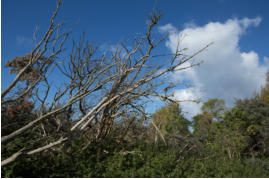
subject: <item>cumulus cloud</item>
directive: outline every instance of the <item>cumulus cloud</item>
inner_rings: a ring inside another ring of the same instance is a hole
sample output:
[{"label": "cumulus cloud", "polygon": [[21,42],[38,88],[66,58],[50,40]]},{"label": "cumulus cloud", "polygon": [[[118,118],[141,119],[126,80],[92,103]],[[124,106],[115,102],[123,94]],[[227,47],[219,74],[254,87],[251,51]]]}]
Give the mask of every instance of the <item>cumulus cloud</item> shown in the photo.
[{"label": "cumulus cloud", "polygon": [[249,27],[251,25],[255,26],[255,27],[259,25],[262,20],[261,17],[257,17],[253,19],[245,18],[244,18],[238,21],[243,25],[244,29],[245,28]]},{"label": "cumulus cloud", "polygon": [[171,24],[166,24],[166,25],[159,27],[159,31],[162,32],[175,32],[178,30]]},{"label": "cumulus cloud", "polygon": [[[190,87],[192,88],[188,88],[175,91],[174,96],[177,99],[184,101],[184,100],[188,100],[199,99],[201,96],[201,92],[196,88]],[[201,103],[189,102],[182,102],[181,105],[183,109],[183,111],[186,117],[190,119],[193,116],[199,113],[200,111]]]},{"label": "cumulus cloud", "polygon": [[[259,91],[260,87],[265,84],[265,75],[268,69],[267,63],[260,63],[258,54],[255,51],[245,52],[240,51],[239,42],[241,36],[246,33],[246,29],[252,26],[255,27],[259,25],[262,19],[258,17],[251,19],[247,18],[239,19],[228,19],[225,23],[215,22],[211,22],[203,26],[187,26],[183,31],[176,31],[176,28],[169,24],[160,28],[161,31],[171,32],[165,46],[174,52],[178,44],[178,40],[181,39],[180,47],[184,48],[188,48],[187,53],[192,54],[213,41],[214,43],[205,51],[195,57],[194,59],[205,62],[199,67],[191,68],[184,71],[179,71],[172,74],[172,80],[186,80],[193,83],[194,87],[182,89],[175,91],[175,97],[181,100],[192,99],[201,99],[202,101],[206,101],[211,98],[223,98],[230,107],[234,102],[235,98],[241,98],[250,97],[255,91]],[[182,108],[192,116],[198,113],[201,105],[189,102],[181,103]],[[265,56],[264,60],[268,58]],[[191,65],[188,63],[184,65]]]}]

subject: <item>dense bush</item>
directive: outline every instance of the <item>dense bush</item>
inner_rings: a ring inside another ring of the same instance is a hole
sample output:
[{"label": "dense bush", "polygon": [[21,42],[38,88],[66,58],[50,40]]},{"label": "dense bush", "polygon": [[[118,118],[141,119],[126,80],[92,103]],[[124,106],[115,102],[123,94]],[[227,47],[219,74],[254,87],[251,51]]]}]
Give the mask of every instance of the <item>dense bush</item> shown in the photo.
[{"label": "dense bush", "polygon": [[[269,177],[269,157],[268,153],[269,137],[269,104],[259,97],[253,97],[252,99],[238,100],[234,108],[227,110],[223,101],[214,99],[207,102],[202,108],[202,113],[194,117],[193,122],[193,132],[186,130],[190,125],[181,113],[178,105],[173,104],[169,104],[154,114],[155,121],[164,135],[166,144],[159,138],[156,139],[156,134],[151,125],[144,125],[136,118],[130,126],[130,131],[118,139],[116,134],[125,131],[124,125],[118,123],[114,124],[114,128],[106,138],[100,142],[93,143],[83,150],[80,145],[86,141],[82,138],[73,141],[68,145],[62,146],[61,150],[50,150],[28,157],[24,157],[3,167],[1,173],[2,177],[157,177],[265,177]],[[40,134],[38,131],[31,130],[23,137],[16,140],[8,145],[2,145],[2,158],[15,151],[23,147],[27,143],[31,143],[31,140],[27,141],[27,136],[32,136],[31,139],[38,139]],[[2,113],[3,122],[7,123],[9,117],[14,123],[14,127],[20,126],[19,119],[32,116],[31,109],[26,104],[26,108],[20,108],[24,113],[11,116]]]},{"label": "dense bush", "polygon": [[183,159],[177,156],[177,151],[173,150],[168,146],[144,145],[138,145],[129,153],[122,153],[122,149],[118,148],[119,151],[108,151],[112,153],[107,153],[100,151],[100,148],[89,148],[83,152],[79,152],[69,155],[65,153],[61,153],[48,156],[36,155],[36,156],[15,162],[7,166],[2,168],[2,177],[269,177],[269,160],[263,159],[246,158],[238,159],[230,159],[226,157],[214,156],[210,158],[203,158],[192,154]]}]

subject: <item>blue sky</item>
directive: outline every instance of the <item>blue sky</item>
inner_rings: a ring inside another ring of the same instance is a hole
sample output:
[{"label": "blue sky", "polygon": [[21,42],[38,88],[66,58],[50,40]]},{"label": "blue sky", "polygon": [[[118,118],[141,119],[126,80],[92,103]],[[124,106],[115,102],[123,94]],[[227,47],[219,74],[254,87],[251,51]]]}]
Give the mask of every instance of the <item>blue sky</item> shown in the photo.
[{"label": "blue sky", "polygon": [[[229,24],[233,24],[234,29],[239,26],[243,32],[239,31],[231,38],[235,37],[236,46],[230,52],[227,58],[234,54],[239,55],[246,54],[243,59],[251,58],[256,60],[255,53],[258,57],[259,65],[265,64],[264,60],[269,57],[268,46],[269,48],[269,14],[268,10],[269,4],[269,0],[182,0],[135,0],[137,1],[117,0],[112,1],[106,0],[91,0],[93,1],[79,0],[73,1],[69,0],[65,0],[58,17],[58,21],[64,21],[71,25],[76,23],[80,23],[75,27],[71,37],[78,37],[81,32],[85,31],[87,39],[97,44],[101,45],[109,43],[114,44],[122,40],[130,39],[137,33],[142,33],[146,31],[146,27],[145,23],[146,19],[152,11],[155,6],[164,14],[160,22],[159,27],[163,27],[168,24],[172,27],[166,30],[176,29],[180,32],[188,32],[191,36],[194,30],[203,29],[193,35],[206,33],[206,24],[213,23],[212,27],[216,27],[218,22],[223,25],[220,28],[230,27]],[[7,73],[7,69],[3,68],[7,60],[29,53],[32,47],[32,40],[33,32],[37,26],[42,33],[47,27],[49,22],[48,20],[55,8],[55,0],[4,0],[2,3],[1,16],[2,27],[1,40],[2,45],[1,62],[2,67],[1,71],[2,89],[9,83],[12,78]],[[173,36],[168,40],[163,50],[173,50]],[[196,78],[191,78],[197,85],[201,83],[208,84],[204,79]],[[261,65],[255,69],[246,68],[250,74],[260,70]],[[243,28],[243,18],[247,18],[251,24]],[[245,80],[238,77],[238,80],[234,82],[235,88],[239,86],[238,82]],[[245,92],[243,97],[248,97],[251,90],[257,88],[252,88]],[[259,86],[265,82],[255,83],[256,77],[250,85],[255,85]],[[199,76],[203,76],[202,70],[193,72]],[[254,19],[262,21],[255,25],[256,22],[250,21]],[[215,97],[208,95],[205,99]],[[182,97],[182,92],[177,96]],[[185,96],[191,92],[183,91],[186,92]],[[252,50],[254,54],[249,54]],[[234,90],[237,92],[240,88]],[[231,23],[227,22],[231,19]],[[237,70],[244,69],[243,67]],[[223,77],[218,78],[223,80]],[[243,71],[238,73],[245,73]],[[219,84],[225,86],[225,84]]]},{"label": "blue sky", "polygon": [[[134,1],[118,0],[111,1],[107,0],[96,0],[92,1],[76,0],[78,1],[65,0],[61,11],[57,19],[72,23],[80,22],[72,36],[75,36],[83,31],[87,32],[88,39],[98,43],[115,42],[127,38],[131,38],[136,33],[145,32],[145,20],[155,6],[164,13],[160,25],[170,23],[179,28],[183,28],[184,23],[193,22],[199,25],[203,25],[209,22],[217,21],[222,22],[234,17],[241,18],[245,17],[252,18],[257,16],[261,16],[263,20],[259,28],[251,29],[247,37],[241,39],[241,47],[246,50],[251,50],[255,49],[259,54],[264,55],[269,54],[267,49],[269,38],[269,14],[268,10],[269,4],[268,0],[211,0],[207,1],[191,0],[138,0]],[[35,27],[38,26],[40,30],[45,30],[48,24],[48,19],[55,8],[55,0],[29,0],[25,1],[17,0],[9,0],[7,1],[2,1],[2,61],[17,55],[23,55],[27,50],[27,48],[19,46],[19,38],[31,39]]]}]

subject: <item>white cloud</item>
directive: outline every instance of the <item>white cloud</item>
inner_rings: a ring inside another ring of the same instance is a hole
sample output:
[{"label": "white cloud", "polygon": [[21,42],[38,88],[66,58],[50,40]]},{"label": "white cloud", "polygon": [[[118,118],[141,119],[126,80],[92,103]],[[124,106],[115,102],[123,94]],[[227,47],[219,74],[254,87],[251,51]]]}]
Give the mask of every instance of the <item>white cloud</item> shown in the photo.
[{"label": "white cloud", "polygon": [[166,25],[159,27],[159,31],[162,32],[175,32],[178,30],[171,24],[166,24]]},{"label": "white cloud", "polygon": [[[262,64],[259,63],[259,57],[257,53],[253,51],[247,52],[240,51],[239,42],[241,35],[245,34],[248,27],[252,26],[257,27],[261,21],[262,18],[258,17],[253,19],[246,18],[242,19],[228,19],[225,23],[215,22],[211,22],[203,26],[188,26],[183,30],[177,32],[174,27],[170,24],[160,28],[164,31],[167,30],[168,32],[172,31],[165,45],[174,52],[178,43],[178,39],[182,39],[180,46],[182,48],[188,47],[187,53],[192,54],[211,42],[215,42],[208,49],[195,57],[195,59],[204,61],[204,63],[199,67],[192,68],[184,71],[175,72],[172,76],[172,80],[187,80],[192,82],[195,87],[182,89],[175,92],[175,96],[179,99],[190,99],[199,98],[205,101],[211,98],[222,98],[227,102],[228,106],[232,106],[235,98],[239,98],[250,97],[255,91],[259,91],[260,87],[265,84],[265,74],[268,69],[268,65]],[[194,115],[198,113],[200,105],[193,103],[182,103],[181,105],[184,110]],[[266,61],[267,57],[264,58]]]},{"label": "white cloud", "polygon": [[246,18],[244,18],[238,21],[243,25],[244,28],[246,28],[252,25],[256,27],[259,25],[262,20],[262,18],[261,17],[257,17],[252,19]]},{"label": "white cloud", "polygon": [[184,24],[184,28],[196,28],[197,26],[193,20],[192,21],[185,23]]},{"label": "white cloud", "polygon": [[[201,92],[195,88],[188,88],[186,89],[182,89],[175,91],[174,96],[175,98],[183,101],[185,100],[200,99],[201,97]],[[187,117],[189,119],[193,116],[200,112],[200,108],[202,104],[200,103],[196,103],[189,101],[184,101],[186,102],[181,102],[181,106],[182,106],[185,117]]]}]

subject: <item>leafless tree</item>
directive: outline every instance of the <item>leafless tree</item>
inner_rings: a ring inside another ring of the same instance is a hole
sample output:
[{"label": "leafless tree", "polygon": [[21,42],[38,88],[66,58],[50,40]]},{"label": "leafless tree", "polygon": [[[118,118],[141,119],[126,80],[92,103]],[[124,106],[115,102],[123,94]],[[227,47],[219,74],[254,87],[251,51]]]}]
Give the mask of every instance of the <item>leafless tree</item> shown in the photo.
[{"label": "leafless tree", "polygon": [[[165,75],[176,71],[194,67],[200,64],[200,62],[193,62],[191,65],[182,67],[182,65],[191,60],[196,55],[206,49],[209,45],[206,46],[194,54],[188,56],[184,54],[182,50],[178,48],[174,54],[158,54],[157,47],[166,39],[167,35],[159,40],[152,37],[152,31],[162,16],[158,13],[153,13],[148,22],[148,28],[146,34],[141,36],[135,37],[132,44],[119,44],[114,51],[108,50],[101,55],[98,49],[85,40],[85,36],[82,35],[78,42],[73,39],[73,47],[68,57],[61,61],[60,54],[63,50],[63,46],[71,31],[65,32],[61,30],[63,23],[55,24],[54,20],[60,8],[61,1],[58,1],[56,10],[51,18],[49,28],[43,37],[29,55],[15,59],[14,63],[10,62],[9,66],[13,67],[16,76],[9,86],[1,94],[2,99],[1,104],[5,105],[26,96],[30,96],[36,106],[36,117],[23,126],[8,134],[1,137],[1,144],[7,144],[23,134],[27,131],[37,128],[41,131],[46,142],[43,146],[23,148],[6,159],[2,161],[2,166],[18,159],[19,156],[26,155],[30,155],[50,149],[58,149],[54,146],[65,143],[67,144],[79,136],[83,136],[87,139],[84,148],[91,144],[94,141],[101,141],[110,131],[114,122],[124,120],[131,114],[147,117],[143,109],[143,103],[150,97],[159,97],[163,100],[174,100],[172,96],[162,92],[173,87],[170,83],[161,80]],[[53,76],[49,74],[56,69],[61,73],[61,78],[65,81],[58,87],[53,86],[50,80]],[[15,87],[23,84],[26,88],[21,88],[18,93],[14,93]],[[55,125],[55,130],[48,132],[47,125]]]}]

